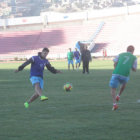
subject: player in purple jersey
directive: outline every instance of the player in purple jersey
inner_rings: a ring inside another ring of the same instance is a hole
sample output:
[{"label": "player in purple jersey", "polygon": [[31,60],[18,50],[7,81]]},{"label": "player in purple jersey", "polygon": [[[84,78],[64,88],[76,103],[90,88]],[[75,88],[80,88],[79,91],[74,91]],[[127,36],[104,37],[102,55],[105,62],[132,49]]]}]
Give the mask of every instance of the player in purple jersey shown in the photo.
[{"label": "player in purple jersey", "polygon": [[44,67],[48,67],[46,68],[51,72],[55,74],[57,73],[61,73],[61,71],[57,70],[53,67],[51,66],[50,62],[46,58],[49,52],[49,49],[47,48],[45,48],[42,50],[43,51],[38,53],[38,56],[33,56],[28,60],[20,66],[19,66],[17,70],[15,70],[16,73],[23,70],[27,65],[31,64],[30,75],[30,80],[32,84],[34,87],[35,92],[32,97],[28,101],[24,103],[25,108],[28,108],[30,103],[32,102],[40,96],[42,102],[43,101],[48,99],[48,97],[42,95],[43,85],[44,84],[43,79],[43,75]]},{"label": "player in purple jersey", "polygon": [[74,57],[75,59],[76,69],[79,69],[81,61],[80,54],[78,50],[76,49],[78,48],[75,48]]}]

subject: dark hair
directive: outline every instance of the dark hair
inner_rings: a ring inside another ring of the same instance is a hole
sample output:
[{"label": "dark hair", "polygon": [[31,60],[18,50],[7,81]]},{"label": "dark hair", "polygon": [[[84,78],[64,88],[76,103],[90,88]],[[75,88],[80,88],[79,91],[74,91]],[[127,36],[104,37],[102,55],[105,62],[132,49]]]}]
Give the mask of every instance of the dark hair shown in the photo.
[{"label": "dark hair", "polygon": [[47,48],[43,48],[42,52],[43,51],[49,52],[49,49]]},{"label": "dark hair", "polygon": [[133,45],[129,45],[127,48],[127,52],[134,52],[134,48],[135,49]]}]

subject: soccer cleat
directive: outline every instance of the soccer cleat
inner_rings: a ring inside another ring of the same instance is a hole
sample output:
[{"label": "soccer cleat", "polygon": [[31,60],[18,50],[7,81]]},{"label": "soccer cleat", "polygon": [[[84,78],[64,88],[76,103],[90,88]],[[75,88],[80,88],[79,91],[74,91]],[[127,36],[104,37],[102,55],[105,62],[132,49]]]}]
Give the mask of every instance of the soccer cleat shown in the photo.
[{"label": "soccer cleat", "polygon": [[41,96],[41,99],[39,100],[43,101],[48,100],[48,97],[45,96]]},{"label": "soccer cleat", "polygon": [[24,103],[25,108],[28,108],[29,107],[29,103],[27,102]]},{"label": "soccer cleat", "polygon": [[120,100],[120,96],[117,95],[116,97],[116,101],[119,101]]},{"label": "soccer cleat", "polygon": [[118,105],[116,104],[114,105],[113,106],[112,111],[116,111],[114,110],[118,109]]}]

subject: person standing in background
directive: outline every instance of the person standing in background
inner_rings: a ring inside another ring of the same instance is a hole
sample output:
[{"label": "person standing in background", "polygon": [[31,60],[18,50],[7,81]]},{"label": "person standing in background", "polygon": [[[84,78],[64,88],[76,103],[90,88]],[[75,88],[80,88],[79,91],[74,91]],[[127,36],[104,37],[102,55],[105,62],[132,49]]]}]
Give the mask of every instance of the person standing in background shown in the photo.
[{"label": "person standing in background", "polygon": [[81,62],[80,58],[81,60],[80,55],[80,54],[78,50],[77,49],[76,47],[75,50],[74,55],[76,67],[77,71],[78,70],[80,66],[80,62],[81,64],[80,60]]},{"label": "person standing in background", "polygon": [[70,70],[70,65],[71,63],[72,67],[74,71],[74,65],[73,61],[74,55],[72,51],[71,52],[71,48],[69,48],[69,52],[67,54],[68,66],[68,70]]},{"label": "person standing in background", "polygon": [[83,63],[83,73],[84,75],[86,70],[87,74],[89,74],[89,61],[92,61],[91,54],[89,50],[87,49],[87,45],[84,45],[84,48],[81,55],[81,59]]}]

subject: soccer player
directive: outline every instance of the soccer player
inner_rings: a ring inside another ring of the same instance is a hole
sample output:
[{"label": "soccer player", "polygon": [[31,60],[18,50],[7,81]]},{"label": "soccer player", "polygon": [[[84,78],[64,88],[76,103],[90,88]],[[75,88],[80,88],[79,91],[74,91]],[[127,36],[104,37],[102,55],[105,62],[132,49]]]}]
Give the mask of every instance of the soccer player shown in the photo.
[{"label": "soccer player", "polygon": [[70,63],[72,66],[74,71],[74,66],[73,61],[74,55],[72,51],[71,52],[71,48],[69,48],[69,52],[67,54],[68,66],[68,70],[70,70]]},{"label": "soccer player", "polygon": [[51,66],[50,62],[46,58],[49,52],[49,49],[48,48],[44,48],[41,53],[40,51],[38,54],[38,56],[33,56],[28,60],[20,66],[19,66],[17,70],[15,70],[16,73],[23,70],[27,65],[31,64],[30,75],[30,80],[32,84],[34,87],[35,92],[32,97],[28,101],[24,103],[25,108],[28,108],[30,103],[32,102],[39,97],[40,97],[40,100],[43,101],[48,99],[48,97],[42,95],[43,85],[44,84],[43,79],[43,75],[44,67],[46,66],[49,71],[55,74],[57,73],[61,73],[61,71],[57,70],[53,67]]},{"label": "soccer player", "polygon": [[[118,108],[118,104],[117,106],[116,101],[119,101],[120,97],[120,96],[124,90],[129,79],[130,70],[132,69],[135,73],[136,72],[137,66],[137,60],[136,56],[133,55],[135,47],[131,45],[127,47],[127,52],[119,54],[119,55],[115,57],[114,62],[114,70],[109,84],[111,88],[111,93],[113,101],[113,106],[112,110],[116,110]],[[121,84],[119,92],[117,96],[116,95],[116,90],[119,84]]]},{"label": "soccer player", "polygon": [[80,54],[78,50],[76,49],[78,48],[75,48],[74,57],[75,59],[76,69],[79,69],[81,61],[80,63],[81,60],[80,59]]}]

